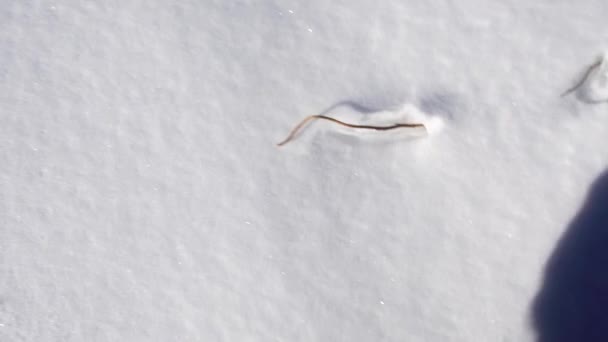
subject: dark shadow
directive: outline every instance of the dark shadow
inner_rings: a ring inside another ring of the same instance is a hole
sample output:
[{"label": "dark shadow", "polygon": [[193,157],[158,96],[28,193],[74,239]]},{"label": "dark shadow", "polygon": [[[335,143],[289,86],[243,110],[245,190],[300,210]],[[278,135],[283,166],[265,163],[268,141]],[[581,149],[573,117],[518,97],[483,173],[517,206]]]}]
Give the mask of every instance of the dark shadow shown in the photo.
[{"label": "dark shadow", "polygon": [[545,270],[544,282],[533,306],[533,319],[539,342],[579,342],[608,341],[608,172],[604,172],[593,184],[583,207],[571,223],[550,258]]}]

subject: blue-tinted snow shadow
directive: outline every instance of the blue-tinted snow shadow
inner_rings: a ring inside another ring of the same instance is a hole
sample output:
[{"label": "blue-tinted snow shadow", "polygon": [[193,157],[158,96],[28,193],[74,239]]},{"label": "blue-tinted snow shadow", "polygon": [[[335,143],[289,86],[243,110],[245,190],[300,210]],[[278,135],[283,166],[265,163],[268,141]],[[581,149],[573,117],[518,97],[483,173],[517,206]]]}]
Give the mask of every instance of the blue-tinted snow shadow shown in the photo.
[{"label": "blue-tinted snow shadow", "polygon": [[593,184],[583,207],[571,223],[547,263],[543,285],[533,304],[533,323],[538,335],[537,342],[551,342],[608,341],[608,172],[604,172]]},{"label": "blue-tinted snow shadow", "polygon": [[426,113],[433,116],[442,116],[449,120],[453,119],[455,113],[462,104],[459,95],[449,92],[432,92],[420,98],[419,105],[421,110]]},{"label": "blue-tinted snow shadow", "polygon": [[608,103],[608,100],[599,100],[593,99],[584,91],[579,91],[581,90],[577,91],[575,95],[577,99],[578,100],[584,103],[591,105],[596,105],[601,104]]},{"label": "blue-tinted snow shadow", "polygon": [[[418,98],[410,103],[418,106],[425,113],[432,116],[442,116],[448,119],[452,119],[456,109],[460,104],[460,97],[454,93],[442,91],[430,92]],[[323,115],[327,115],[338,108],[343,107],[347,107],[357,112],[365,114],[370,114],[381,111],[397,109],[401,105],[408,102],[405,95],[402,100],[396,101],[395,99],[389,100],[384,99],[370,100],[371,99],[363,100],[346,99],[335,103],[318,114]]]},{"label": "blue-tinted snow shadow", "polygon": [[333,104],[321,112],[320,115],[325,115],[329,114],[333,111],[340,107],[348,107],[360,113],[368,114],[379,111],[385,109],[378,106],[370,105],[363,104],[356,101],[350,100],[344,100]]}]

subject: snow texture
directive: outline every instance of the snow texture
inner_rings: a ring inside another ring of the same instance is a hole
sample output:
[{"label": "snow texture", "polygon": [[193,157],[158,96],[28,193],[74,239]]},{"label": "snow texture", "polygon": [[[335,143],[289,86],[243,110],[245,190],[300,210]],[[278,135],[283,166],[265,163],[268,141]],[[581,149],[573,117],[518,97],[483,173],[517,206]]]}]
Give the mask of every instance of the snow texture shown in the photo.
[{"label": "snow texture", "polygon": [[[559,97],[608,45],[607,0],[527,1],[216,0],[188,1],[130,0],[87,1],[2,0],[0,12],[0,341],[533,341],[557,326],[545,309],[562,298],[549,290],[553,277],[545,275],[545,267],[565,230],[580,227],[572,222],[608,161],[608,63],[600,65],[574,96]],[[275,145],[304,116],[321,113],[366,124],[421,119],[431,128],[427,137],[354,131],[326,122],[314,122],[295,140],[280,148]],[[602,321],[568,321],[569,335]],[[586,272],[586,285],[598,281]]]}]

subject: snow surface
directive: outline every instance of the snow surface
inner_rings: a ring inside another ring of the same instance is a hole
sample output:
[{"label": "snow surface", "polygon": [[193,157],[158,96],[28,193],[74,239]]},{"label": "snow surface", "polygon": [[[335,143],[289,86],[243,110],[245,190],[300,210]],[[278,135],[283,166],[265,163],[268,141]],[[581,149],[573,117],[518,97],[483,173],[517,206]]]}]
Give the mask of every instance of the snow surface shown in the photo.
[{"label": "snow surface", "polygon": [[[559,97],[608,46],[607,0],[556,1],[384,1],[350,0],[56,1],[3,0],[0,7],[0,341],[534,341],[530,307],[542,286],[544,266],[561,236],[582,205],[591,184],[608,165],[608,103],[605,62],[575,95]],[[315,122],[295,140],[280,148],[275,146],[303,116],[325,113],[362,122],[376,122],[375,112],[394,113],[397,107],[437,128],[427,137],[354,133],[327,122]]]}]

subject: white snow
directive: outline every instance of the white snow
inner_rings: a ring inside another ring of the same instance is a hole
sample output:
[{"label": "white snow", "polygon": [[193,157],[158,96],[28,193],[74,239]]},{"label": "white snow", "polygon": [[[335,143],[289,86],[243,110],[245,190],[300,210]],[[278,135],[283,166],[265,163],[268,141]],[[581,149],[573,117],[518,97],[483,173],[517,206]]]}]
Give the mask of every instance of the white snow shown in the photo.
[{"label": "white snow", "polygon": [[[608,103],[584,101],[584,96],[559,97],[608,45],[607,1],[371,1],[367,0],[87,1],[6,0],[0,7],[0,341],[534,341],[529,309],[542,284],[543,268],[557,241],[583,203],[589,186],[608,165]],[[426,137],[346,131],[329,123],[314,122],[299,138],[280,148],[275,146],[301,118],[330,109],[326,114],[368,123],[392,117],[425,121],[431,133]],[[608,99],[605,62],[580,90],[596,101]]]}]

